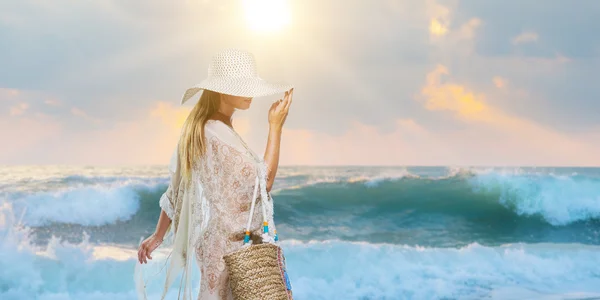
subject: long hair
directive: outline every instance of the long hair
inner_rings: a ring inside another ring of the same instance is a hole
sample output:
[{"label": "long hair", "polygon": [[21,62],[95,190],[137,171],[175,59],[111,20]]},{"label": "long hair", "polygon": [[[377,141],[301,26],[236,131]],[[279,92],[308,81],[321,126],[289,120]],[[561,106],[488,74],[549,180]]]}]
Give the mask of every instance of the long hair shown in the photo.
[{"label": "long hair", "polygon": [[199,100],[195,105],[189,114],[183,125],[182,131],[179,142],[178,154],[180,158],[180,165],[182,177],[186,181],[191,178],[191,171],[195,160],[206,152],[204,126],[209,118],[219,109],[220,103],[220,93],[208,90],[203,90]]}]

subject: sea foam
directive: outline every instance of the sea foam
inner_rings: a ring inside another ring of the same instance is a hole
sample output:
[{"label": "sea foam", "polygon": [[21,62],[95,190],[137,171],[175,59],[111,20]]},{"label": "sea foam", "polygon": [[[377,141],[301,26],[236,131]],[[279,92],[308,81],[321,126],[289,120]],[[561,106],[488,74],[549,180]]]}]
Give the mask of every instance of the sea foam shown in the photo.
[{"label": "sea foam", "polygon": [[[517,244],[489,247],[475,243],[459,248],[445,248],[344,242],[335,240],[303,242],[283,239],[282,244],[295,299],[460,299],[517,299],[525,295],[538,299],[553,299],[580,296],[600,296],[600,247],[577,244]],[[132,273],[136,262],[136,249],[91,244],[84,236],[83,242],[74,245],[53,238],[44,249],[33,245],[29,239],[27,228],[16,225],[11,206],[5,203],[0,207],[0,232],[2,239],[0,246],[0,299],[18,299],[136,299]],[[150,299],[158,299],[164,277],[160,274],[154,278],[148,288]],[[194,268],[194,283],[199,281],[198,270]],[[176,288],[172,288],[169,297],[176,298]],[[161,256],[156,254],[154,264],[160,264]]]}]

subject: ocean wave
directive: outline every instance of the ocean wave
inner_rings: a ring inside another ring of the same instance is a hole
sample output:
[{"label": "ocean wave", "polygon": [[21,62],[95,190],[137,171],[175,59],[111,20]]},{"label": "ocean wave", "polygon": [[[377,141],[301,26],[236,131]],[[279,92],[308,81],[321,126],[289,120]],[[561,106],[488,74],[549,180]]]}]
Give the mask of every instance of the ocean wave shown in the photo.
[{"label": "ocean wave", "polygon": [[[517,244],[489,247],[474,243],[458,248],[448,248],[365,243],[365,242],[283,240],[281,244],[284,251],[295,299],[482,299],[521,299],[525,298],[546,299],[600,296],[600,246],[589,246],[578,244]],[[22,299],[136,299],[136,294],[132,279],[136,258],[136,249],[91,244],[85,237],[81,243],[71,244],[54,238],[43,248],[32,245],[26,228],[15,227],[11,207],[5,202],[0,208],[0,235],[2,239],[0,246],[0,299]],[[150,297],[159,296],[164,278],[163,272],[148,283]],[[147,270],[157,270],[164,256],[155,255]],[[199,274],[194,266],[193,282],[198,282]],[[169,296],[175,298],[176,288],[171,288]]]},{"label": "ocean wave", "polygon": [[589,178],[576,175],[570,176],[558,175],[507,174],[490,172],[486,174],[478,174],[467,179],[476,192],[494,193],[498,195],[498,202],[510,208],[520,215],[539,215],[552,225],[565,225],[579,221],[600,218],[600,180],[595,178]]},{"label": "ocean wave", "polygon": [[[340,213],[368,211],[361,217],[381,218],[373,213],[379,212],[384,217],[391,214],[403,215],[408,211],[431,213],[469,218],[476,216],[492,220],[502,218],[508,222],[523,222],[530,218],[538,219],[553,226],[566,226],[574,223],[600,219],[600,178],[586,175],[581,172],[550,172],[546,170],[475,168],[443,168],[439,170],[416,172],[409,168],[348,168],[301,173],[297,172],[276,181],[273,193],[274,197],[282,199],[275,208],[284,220],[297,219],[303,214],[310,218],[311,214],[343,217]],[[35,185],[22,186],[17,190],[4,192],[17,209],[25,211],[24,220],[30,226],[42,226],[53,223],[79,224],[85,226],[98,226],[129,220],[136,214],[156,216],[160,194],[167,188],[168,178],[163,176],[155,177],[135,173],[122,175],[118,172],[112,175],[79,175],[55,176]]]},{"label": "ocean wave", "polygon": [[376,187],[382,182],[398,180],[404,178],[420,178],[420,176],[409,172],[406,168],[399,169],[385,170],[375,174],[358,172],[340,173],[330,172],[318,174],[288,176],[280,179],[279,180],[277,187],[273,192],[275,194],[281,191],[286,190],[301,189],[305,187],[324,184],[357,183],[361,183],[370,187]]},{"label": "ocean wave", "polygon": [[[56,300],[84,299],[88,300],[103,299],[128,300],[137,298],[136,292],[133,286],[133,272],[135,251],[116,247],[107,247],[90,243],[85,233],[81,243],[73,244],[54,238],[43,248],[35,245],[30,238],[31,231],[28,227],[19,226],[18,220],[14,217],[12,205],[6,203],[0,203],[0,269],[0,299],[9,300],[35,299]],[[159,298],[160,284],[151,289],[150,297]],[[167,297],[176,298],[176,291],[172,290]]]},{"label": "ocean wave", "polygon": [[544,244],[518,244],[489,247],[474,243],[458,248],[447,248],[341,242],[337,241],[314,242],[284,241],[284,248],[294,286],[299,291],[297,295],[304,299],[336,299],[342,293],[345,299],[470,299],[493,298],[501,292],[505,296],[498,299],[519,299],[519,294],[537,295],[536,299],[543,299],[553,294],[568,294],[574,291],[598,296],[600,292],[600,271],[589,263],[600,263],[600,247],[596,246]]},{"label": "ocean wave", "polygon": [[20,194],[13,196],[13,204],[16,210],[23,215],[23,222],[28,226],[42,226],[54,223],[78,224],[85,226],[99,226],[128,220],[137,213],[140,207],[143,193],[153,193],[153,199],[158,202],[159,193],[167,188],[165,184],[143,184],[139,182],[124,182],[108,185],[90,185],[78,187],[66,188],[54,191],[48,191],[25,194]]},{"label": "ocean wave", "polygon": [[[473,208],[502,210],[508,209],[523,217],[540,217],[546,222],[554,226],[568,225],[576,222],[600,218],[600,178],[583,176],[575,173],[569,175],[514,169],[503,170],[483,169],[455,168],[442,175],[430,176],[419,175],[403,170],[393,175],[381,174],[357,176],[345,178],[325,179],[316,180],[292,187],[283,188],[276,191],[275,195],[287,196],[304,194],[303,199],[308,200],[312,197],[317,197],[321,201],[332,201],[340,205],[354,205],[361,201],[367,201],[374,205],[380,204],[389,209],[402,209],[408,199],[418,207],[432,209],[436,207],[452,210],[461,209],[474,214]],[[402,199],[393,204],[389,199]],[[354,202],[339,199],[360,199]],[[449,208],[448,203],[455,204],[455,208]]]}]

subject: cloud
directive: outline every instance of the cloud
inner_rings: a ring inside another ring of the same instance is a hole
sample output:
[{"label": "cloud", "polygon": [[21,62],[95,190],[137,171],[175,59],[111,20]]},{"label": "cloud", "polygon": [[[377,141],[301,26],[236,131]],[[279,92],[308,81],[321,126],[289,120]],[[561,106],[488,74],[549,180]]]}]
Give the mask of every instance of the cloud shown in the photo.
[{"label": "cloud", "polygon": [[185,121],[189,113],[189,110],[183,107],[175,107],[172,103],[161,101],[154,104],[156,105],[150,111],[150,116],[157,117],[161,120],[163,124],[171,128],[181,128]]},{"label": "cloud", "polygon": [[[522,120],[507,128],[491,123],[480,126],[474,125],[459,129],[451,129],[444,132],[428,129],[412,119],[397,119],[392,130],[383,133],[376,127],[357,122],[351,125],[344,134],[335,136],[316,131],[285,129],[282,138],[280,161],[281,165],[305,165],[322,166],[357,165],[404,166],[408,165],[431,166],[582,166],[600,164],[600,159],[595,153],[600,150],[600,145],[589,136],[582,136],[572,139],[566,137]],[[534,140],[531,135],[538,134]]]},{"label": "cloud", "polygon": [[441,84],[441,76],[449,74],[447,68],[439,64],[435,70],[427,75],[427,85],[422,89],[422,93],[426,97],[425,107],[430,110],[448,110],[456,112],[459,117],[469,120],[475,119],[477,120],[489,118],[494,116],[489,107],[484,104],[483,95],[477,95],[467,90],[462,86],[454,84]]},{"label": "cloud", "polygon": [[412,119],[396,119],[394,123],[393,129],[383,134],[377,127],[354,121],[343,135],[333,136],[322,132],[297,129],[284,129],[282,138],[281,153],[281,164],[314,165],[408,165],[416,164],[423,165],[434,165],[446,161],[453,161],[452,156],[434,135],[423,128]]},{"label": "cloud", "polygon": [[475,37],[476,29],[481,26],[482,22],[482,20],[478,18],[473,18],[469,20],[459,28],[459,36],[463,39],[472,39]]},{"label": "cloud", "polygon": [[[450,6],[441,4],[434,0],[426,0],[426,15],[430,18],[429,28],[429,32],[432,37],[444,36],[454,32],[454,39],[472,39],[475,33],[475,29],[482,24],[482,20],[476,17],[472,17],[464,22],[461,22],[455,19],[455,9]],[[460,26],[453,26],[452,23],[460,24]]]},{"label": "cloud", "polygon": [[531,31],[527,31],[520,34],[512,39],[512,43],[515,45],[520,44],[533,42],[537,42],[539,37],[537,33]]},{"label": "cloud", "polygon": [[19,115],[7,118],[0,118],[0,139],[5,142],[0,153],[0,164],[19,164],[48,163],[46,149],[43,145],[47,142],[52,142],[63,129],[59,122],[50,116],[39,114],[26,116]]},{"label": "cloud", "polygon": [[450,24],[450,9],[445,6],[441,5],[433,0],[426,0],[426,13],[430,19],[429,31],[432,36],[443,36],[448,32]]},{"label": "cloud", "polygon": [[429,113],[449,114],[462,123],[463,127],[440,130],[428,128],[414,119],[395,119],[393,128],[383,133],[378,127],[354,121],[342,135],[333,135],[313,130],[284,128],[282,140],[281,164],[332,165],[422,165],[523,166],[583,166],[600,164],[600,141],[598,128],[575,135],[565,134],[509,112],[490,104],[485,93],[477,92],[464,85],[455,82],[445,66],[439,65],[428,74],[418,100]]},{"label": "cloud", "polygon": [[[442,82],[442,75],[449,75],[447,68],[443,66],[438,66],[428,74],[426,84],[422,90],[422,101],[426,109],[433,111],[445,111],[453,113],[456,118],[476,128],[483,135],[495,135],[500,147],[504,150],[507,157],[489,157],[490,161],[502,161],[511,156],[511,152],[518,156],[510,160],[524,164],[530,163],[544,165],[584,165],[591,162],[600,163],[600,158],[596,155],[600,150],[600,142],[564,134],[525,118],[513,115],[496,107],[487,104],[484,94],[475,92],[460,84]],[[482,152],[490,149],[482,148]],[[492,144],[487,147],[494,147]]]},{"label": "cloud", "polygon": [[[542,6],[514,0],[495,3],[450,0],[440,1],[306,1],[292,8],[292,22],[282,35],[257,35],[247,28],[238,1],[191,1],[172,4],[157,2],[95,0],[75,3],[60,0],[52,5],[30,0],[7,3],[0,12],[0,40],[12,47],[0,47],[0,63],[7,72],[0,72],[0,125],[20,124],[34,135],[22,150],[0,155],[0,162],[15,159],[22,163],[145,163],[163,162],[189,109],[176,105],[183,90],[204,77],[211,53],[224,46],[242,46],[255,53],[263,77],[293,82],[297,88],[296,99],[285,131],[285,163],[410,163],[414,164],[447,163],[580,163],[586,156],[593,163],[598,161],[589,154],[599,136],[588,131],[598,130],[600,102],[596,101],[600,88],[594,83],[600,63],[598,39],[589,39],[598,29],[589,22],[598,13],[598,4],[590,2],[568,6],[553,1]],[[267,105],[254,104],[250,111],[236,117],[233,124],[259,150],[264,149]],[[566,13],[580,18],[556,18]],[[419,94],[423,101],[413,101],[413,94]],[[78,149],[68,156],[64,149]],[[211,31],[196,32],[210,25]],[[46,121],[51,131],[40,127]],[[556,154],[564,146],[565,156]],[[108,144],[118,146],[106,150]],[[359,154],[359,150],[374,156]]]},{"label": "cloud", "polygon": [[[21,115],[10,118],[0,118],[0,139],[11,142],[0,154],[0,164],[45,164],[49,163],[58,164],[79,165],[83,164],[104,165],[167,164],[174,149],[179,135],[179,129],[177,125],[183,113],[183,109],[178,109],[162,102],[154,102],[151,107],[142,117],[120,122],[111,122],[110,127],[100,128],[90,128],[84,131],[73,131],[64,120],[39,113],[31,115]],[[83,111],[73,107],[70,112],[87,121],[101,121],[91,117]]]},{"label": "cloud", "polygon": [[429,29],[431,34],[436,36],[440,36],[444,35],[448,32],[448,28],[440,23],[440,21],[436,19],[432,19],[431,22]]},{"label": "cloud", "polygon": [[51,106],[59,106],[63,104],[58,100],[56,99],[47,99],[43,101],[45,102],[44,103]]},{"label": "cloud", "polygon": [[70,110],[73,115],[83,117],[85,118],[90,117],[85,112],[77,108],[74,107]]},{"label": "cloud", "polygon": [[90,115],[81,109],[80,109],[76,107],[72,107],[70,110],[71,114],[75,116],[97,124],[100,123],[102,123],[102,120],[98,118],[90,116]]},{"label": "cloud", "polygon": [[495,76],[494,78],[493,76],[493,82],[494,84],[497,88],[501,89],[505,88],[508,84],[507,80],[504,78],[499,76]]},{"label": "cloud", "polygon": [[482,19],[474,16],[465,20],[457,19],[455,10],[449,6],[443,5],[433,0],[426,1],[426,10],[431,19],[429,29],[430,42],[439,48],[440,53],[439,57],[447,58],[459,55],[471,55],[474,51],[476,33],[483,23]]},{"label": "cloud", "polygon": [[23,114],[29,107],[29,104],[27,103],[20,103],[10,108],[10,114],[11,116],[15,116]]},{"label": "cloud", "polygon": [[15,89],[5,88],[0,87],[0,100],[9,100],[19,95],[20,94],[19,90]]}]

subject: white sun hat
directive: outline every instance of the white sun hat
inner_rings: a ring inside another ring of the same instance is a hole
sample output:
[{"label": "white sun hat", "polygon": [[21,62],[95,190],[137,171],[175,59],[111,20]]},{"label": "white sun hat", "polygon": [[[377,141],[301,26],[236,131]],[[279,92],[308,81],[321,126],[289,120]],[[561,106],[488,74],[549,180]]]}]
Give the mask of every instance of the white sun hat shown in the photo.
[{"label": "white sun hat", "polygon": [[287,91],[292,88],[291,84],[280,82],[269,82],[263,79],[258,75],[255,58],[253,54],[245,50],[234,48],[226,48],[214,55],[208,69],[208,77],[194,86],[186,90],[180,103],[183,104],[201,90],[209,90],[230,95],[246,97],[256,97],[265,96]]}]

